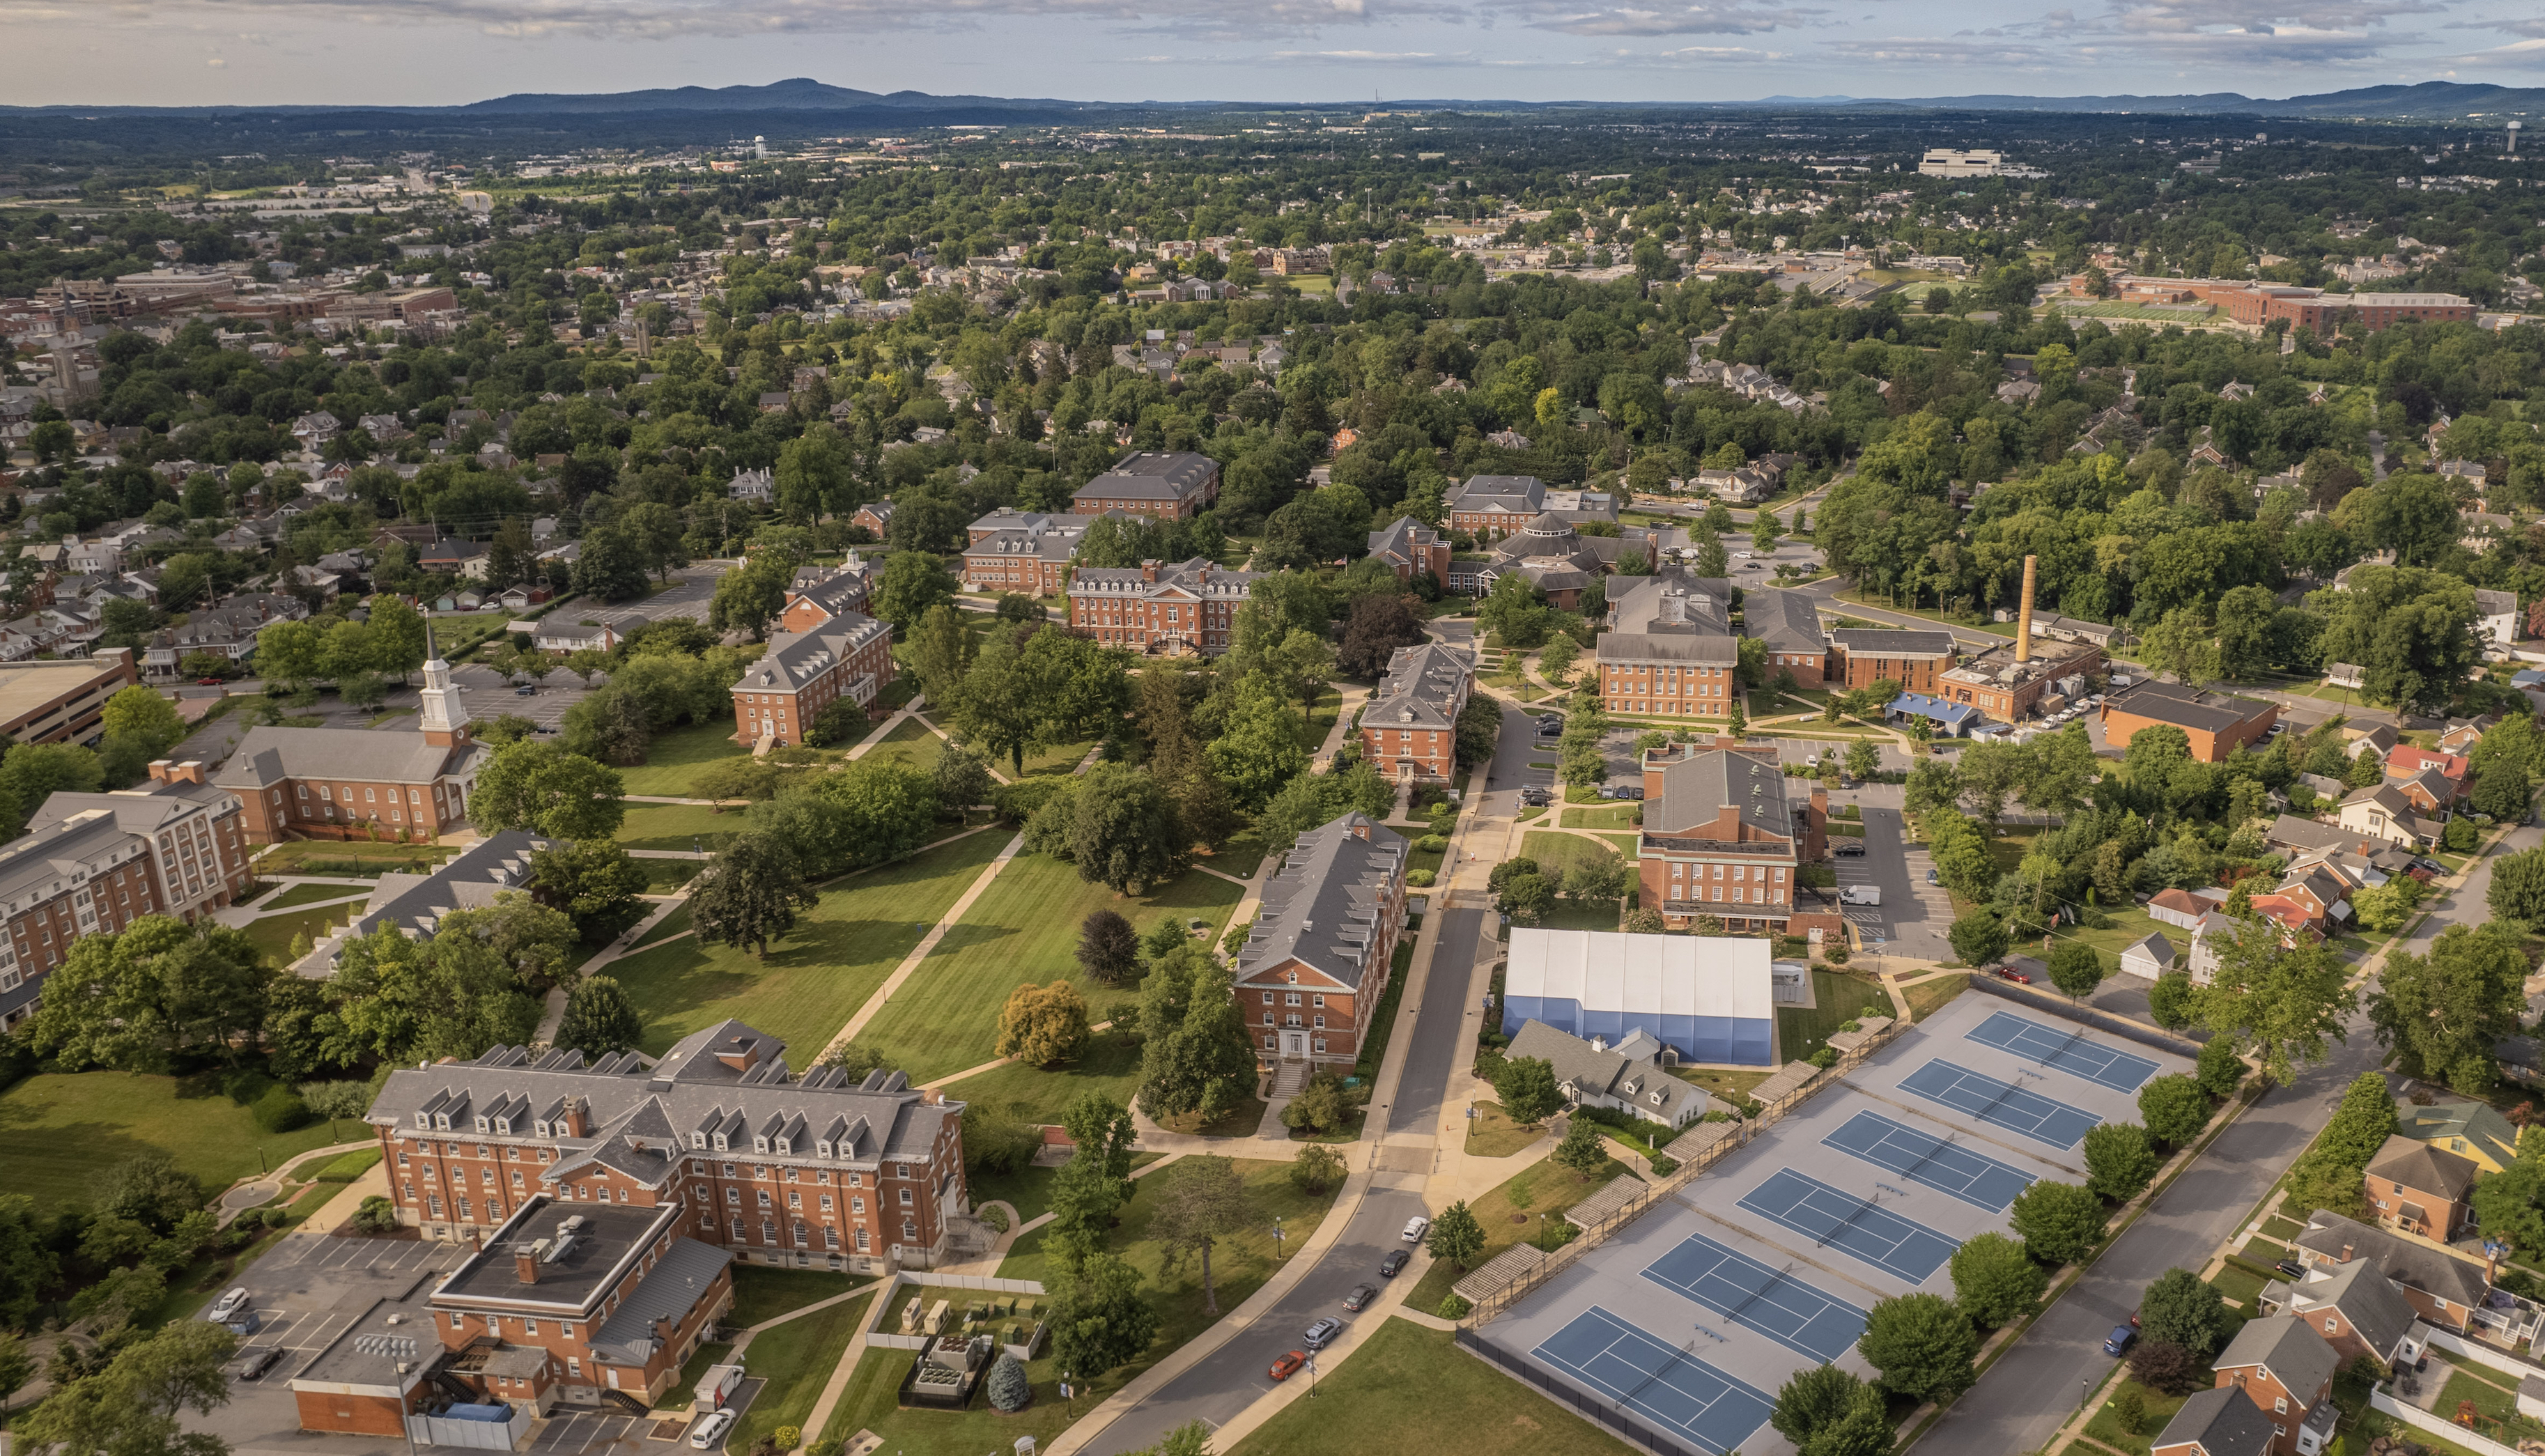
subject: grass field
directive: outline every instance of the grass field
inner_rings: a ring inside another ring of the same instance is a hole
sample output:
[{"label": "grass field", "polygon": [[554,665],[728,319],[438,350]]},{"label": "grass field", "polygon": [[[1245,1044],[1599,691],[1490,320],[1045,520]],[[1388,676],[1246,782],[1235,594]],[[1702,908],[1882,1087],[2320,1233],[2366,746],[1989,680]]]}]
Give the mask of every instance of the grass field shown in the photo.
[{"label": "grass field", "polygon": [[[1551,830],[1530,830],[1523,835],[1520,852],[1523,856],[1536,860],[1553,879],[1577,862],[1598,857],[1603,842],[1577,835]],[[1633,855],[1622,855],[1631,862]]]},{"label": "grass field", "polygon": [[1400,1456],[1632,1456],[1635,1450],[1455,1346],[1452,1335],[1392,1318],[1330,1376],[1321,1376],[1316,1402],[1293,1402],[1229,1450],[1229,1456],[1323,1456],[1338,1449],[1337,1431],[1351,1431],[1350,1447]]},{"label": "grass field", "polygon": [[458,851],[453,846],[377,844],[359,841],[341,842],[301,841],[279,845],[253,861],[256,871],[263,876],[316,874],[340,875],[351,878],[374,877],[386,871],[429,872]]},{"label": "grass field", "polygon": [[1459,1279],[1517,1243],[1541,1239],[1549,1216],[1560,1214],[1627,1171],[1613,1160],[1587,1181],[1543,1158],[1517,1172],[1496,1188],[1470,1201],[1470,1209],[1484,1230],[1485,1247],[1464,1271],[1443,1260],[1433,1260],[1408,1300],[1408,1307],[1428,1313],[1434,1312]]},{"label": "grass field", "polygon": [[1205,919],[1217,935],[1243,892],[1238,884],[1193,871],[1141,897],[1119,897],[1104,886],[1080,880],[1075,866],[1043,855],[1020,854],[996,879],[960,922],[950,928],[916,973],[866,1026],[860,1039],[879,1048],[916,1082],[928,1082],[991,1059],[1000,1006],[1019,983],[1079,977],[1073,950],[1080,924],[1093,910],[1109,907],[1145,932],[1163,917]]},{"label": "grass field", "polygon": [[267,1168],[333,1140],[324,1120],[287,1134],[260,1134],[246,1109],[200,1082],[101,1071],[72,1075],[50,1074],[33,1077],[0,1093],[0,1167],[9,1170],[8,1191],[31,1195],[41,1211],[87,1203],[93,1179],[126,1159],[152,1148],[166,1153],[211,1192],[260,1170],[260,1151]]},{"label": "grass field", "polygon": [[721,812],[704,805],[627,804],[616,841],[630,849],[717,850],[748,827],[744,812],[736,807]]},{"label": "grass field", "polygon": [[305,884],[292,886],[259,907],[260,913],[369,894],[374,887],[369,881],[348,880],[329,884]]},{"label": "grass field", "polygon": [[[1126,1105],[1138,1087],[1143,1043],[1138,1036],[1125,1032],[1094,1032],[1080,1060],[1046,1070],[1010,1062],[945,1086],[949,1097],[994,1108],[1025,1122],[1058,1124],[1064,1107],[1080,1093],[1093,1090]],[[1109,994],[1099,988],[1091,1006],[1091,1019],[1102,1020]]]},{"label": "grass field", "polygon": [[269,962],[278,965],[286,964],[290,944],[295,935],[305,933],[314,944],[332,927],[343,925],[359,916],[363,907],[362,901],[266,917],[249,924],[244,932]]},{"label": "grass field", "polygon": [[943,754],[944,743],[925,722],[915,716],[900,723],[865,755],[865,760],[895,760],[922,771],[931,771]]},{"label": "grass field", "polygon": [[1827,969],[1815,968],[1812,973],[1817,1008],[1779,1008],[1776,1012],[1779,1063],[1803,1060],[1827,1044],[1827,1038],[1868,1005],[1882,1008],[1887,1012],[1891,1003],[1880,985]]},{"label": "grass field", "polygon": [[630,955],[612,963],[609,971],[625,987],[645,1019],[644,1050],[658,1055],[682,1036],[726,1017],[739,1018],[789,1043],[799,1066],[818,1052],[1008,843],[1009,836],[994,830],[973,834],[881,869],[838,880],[822,892],[818,906],[802,914],[794,933],[772,946],[766,962],[742,950],[707,944],[693,936]]},{"label": "grass field", "polygon": [[646,764],[619,769],[625,793],[689,797],[691,781],[701,768],[722,760],[749,756],[751,747],[733,740],[734,728],[730,721],[722,721],[679,728],[655,736],[648,747]]},{"label": "grass field", "polygon": [[[633,948],[644,948],[675,936],[692,928],[692,913],[686,904],[673,911],[640,937]],[[654,861],[659,862],[681,862],[677,861]]]},{"label": "grass field", "polygon": [[[755,1336],[744,1355],[751,1373],[770,1382],[728,1435],[728,1449],[749,1450],[756,1441],[782,1426],[799,1426],[809,1415],[875,1296],[869,1293],[779,1325]],[[797,1277],[818,1277],[831,1284],[845,1286],[844,1275],[812,1276],[804,1270]]]},{"label": "grass field", "polygon": [[1482,1102],[1474,1105],[1474,1117],[1469,1121],[1465,1141],[1465,1152],[1470,1157],[1500,1158],[1512,1156],[1534,1144],[1545,1132],[1544,1126],[1523,1126],[1514,1123],[1500,1103]]},{"label": "grass field", "polygon": [[[2151,1438],[2162,1431],[2186,1398],[2168,1396],[2132,1380],[2124,1380],[2088,1425],[2085,1433],[2094,1441],[2134,1456],[2147,1456],[2151,1449]],[[2113,1406],[2123,1391],[2135,1391],[2140,1398],[2144,1413],[2136,1431],[2125,1430]]]},{"label": "grass field", "polygon": [[1636,828],[1636,819],[1642,808],[1642,804],[1629,802],[1594,808],[1567,808],[1560,822],[1560,828],[1595,830],[1631,830]]},{"label": "grass field", "polygon": [[1942,977],[1904,988],[1904,994],[1908,1002],[1913,1019],[1923,1021],[1955,997],[1967,990],[1970,983],[1968,975]]}]

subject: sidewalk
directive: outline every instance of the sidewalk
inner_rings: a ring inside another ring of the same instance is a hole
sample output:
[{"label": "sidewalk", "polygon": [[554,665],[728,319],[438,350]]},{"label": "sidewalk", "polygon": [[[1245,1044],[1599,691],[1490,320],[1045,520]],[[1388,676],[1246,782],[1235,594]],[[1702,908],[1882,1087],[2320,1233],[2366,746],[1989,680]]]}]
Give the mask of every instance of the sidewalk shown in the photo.
[{"label": "sidewalk", "polygon": [[885,981],[823,1049],[822,1055],[850,1040],[879,1012],[892,994],[904,984],[1008,864],[1024,849],[1024,835],[1019,832],[939,920]]}]

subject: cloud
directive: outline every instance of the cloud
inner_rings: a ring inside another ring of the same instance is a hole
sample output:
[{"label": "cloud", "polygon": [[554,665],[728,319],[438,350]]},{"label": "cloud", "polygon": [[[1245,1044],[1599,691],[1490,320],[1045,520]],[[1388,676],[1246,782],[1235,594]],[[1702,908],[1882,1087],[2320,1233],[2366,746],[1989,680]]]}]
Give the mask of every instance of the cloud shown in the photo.
[{"label": "cloud", "polygon": [[2068,60],[2063,52],[1996,35],[1968,34],[1951,37],[1903,37],[1832,40],[1822,47],[1825,52],[1852,61],[1891,65],[1939,66],[1979,66],[2034,70],[2051,68]]},{"label": "cloud", "polygon": [[923,7],[878,0],[252,0],[243,4],[228,0],[117,0],[71,13],[56,0],[0,0],[0,21],[76,18],[88,26],[120,22],[161,30],[196,18],[229,23],[248,12],[287,26],[336,22],[463,26],[486,35],[516,39],[725,39],[901,29],[969,29],[999,17],[1037,16],[1144,23],[1162,31],[1309,32],[1335,25],[1462,15],[1448,0],[1178,0],[1171,11],[1150,0],[944,0]]},{"label": "cloud", "polygon": [[[2486,50],[2445,58],[2445,63],[2459,67],[2482,67],[2520,70],[2545,70],[2545,34],[2536,39],[2525,40]],[[2535,34],[2518,25],[2504,25],[2504,29]]]},{"label": "cloud", "polygon": [[1553,14],[1537,14],[1524,20],[1532,27],[1585,37],[1706,35],[1748,35],[1805,26],[1830,13],[1825,10],[1799,7],[1764,8],[1735,1],[1727,4],[1699,3],[1679,6],[1649,7],[1629,5]]}]

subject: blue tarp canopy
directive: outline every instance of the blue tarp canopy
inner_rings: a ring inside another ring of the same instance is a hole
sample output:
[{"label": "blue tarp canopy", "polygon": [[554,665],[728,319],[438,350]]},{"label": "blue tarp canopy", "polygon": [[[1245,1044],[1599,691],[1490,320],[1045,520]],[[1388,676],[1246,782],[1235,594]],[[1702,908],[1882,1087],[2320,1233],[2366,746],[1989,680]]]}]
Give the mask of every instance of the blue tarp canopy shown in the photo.
[{"label": "blue tarp canopy", "polygon": [[1889,704],[1888,712],[1894,716],[1922,717],[1938,722],[1957,731],[1980,721],[1983,716],[1974,705],[1956,704],[1924,694],[1904,692]]},{"label": "blue tarp canopy", "polygon": [[442,1418],[502,1423],[510,1421],[514,1409],[508,1405],[454,1404],[440,1413]]}]

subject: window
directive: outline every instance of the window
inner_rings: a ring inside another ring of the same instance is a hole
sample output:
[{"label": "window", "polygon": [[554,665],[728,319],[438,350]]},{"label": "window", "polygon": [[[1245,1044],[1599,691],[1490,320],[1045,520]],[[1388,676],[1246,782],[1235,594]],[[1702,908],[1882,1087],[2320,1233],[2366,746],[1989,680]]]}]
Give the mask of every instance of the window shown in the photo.
[{"label": "window", "polygon": [[913,1194],[911,1189],[905,1187],[898,1190],[899,1203],[906,1208],[913,1205]]},{"label": "window", "polygon": [[538,1334],[538,1323],[536,1319],[526,1317],[524,1321],[524,1335],[534,1335]]},{"label": "window", "polygon": [[463,1325],[463,1316],[458,1312],[454,1311],[450,1314],[450,1324],[452,1329],[460,1329]]},{"label": "window", "polygon": [[758,1193],[758,1205],[763,1208],[770,1208],[773,1204],[772,1191],[762,1188]]}]

